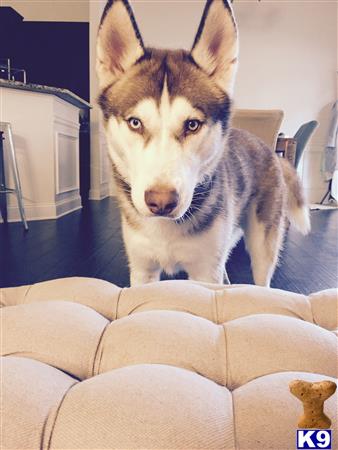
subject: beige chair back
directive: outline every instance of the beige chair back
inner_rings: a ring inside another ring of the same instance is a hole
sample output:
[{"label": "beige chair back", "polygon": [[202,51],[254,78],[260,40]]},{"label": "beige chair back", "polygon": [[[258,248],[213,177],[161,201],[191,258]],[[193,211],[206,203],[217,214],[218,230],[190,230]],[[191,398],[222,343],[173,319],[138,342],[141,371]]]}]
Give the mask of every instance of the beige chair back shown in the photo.
[{"label": "beige chair back", "polygon": [[235,109],[233,115],[231,125],[234,128],[244,129],[254,134],[264,141],[270,148],[275,149],[278,135],[284,114],[282,110],[265,110],[243,109]]}]

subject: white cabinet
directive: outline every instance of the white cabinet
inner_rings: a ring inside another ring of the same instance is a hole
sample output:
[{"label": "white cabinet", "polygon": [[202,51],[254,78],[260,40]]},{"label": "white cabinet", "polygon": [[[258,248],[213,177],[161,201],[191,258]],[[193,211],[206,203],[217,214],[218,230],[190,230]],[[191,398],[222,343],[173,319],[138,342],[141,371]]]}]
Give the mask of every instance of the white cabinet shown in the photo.
[{"label": "white cabinet", "polygon": [[[35,220],[56,218],[82,207],[79,189],[79,108],[54,95],[31,91],[27,91],[0,87],[0,122],[11,122],[13,134],[27,220]],[[20,217],[15,195],[8,195],[8,221],[19,221]],[[13,183],[6,159],[6,147],[5,150],[6,185],[13,188]]]}]

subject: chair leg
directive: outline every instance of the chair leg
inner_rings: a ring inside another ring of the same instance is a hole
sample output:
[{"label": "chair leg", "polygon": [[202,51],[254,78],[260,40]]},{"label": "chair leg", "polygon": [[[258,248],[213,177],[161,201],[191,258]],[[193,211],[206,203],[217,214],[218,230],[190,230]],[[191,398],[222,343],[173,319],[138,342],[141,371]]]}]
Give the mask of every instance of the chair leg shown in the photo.
[{"label": "chair leg", "polygon": [[327,197],[330,198],[331,187],[332,185],[332,180],[330,180],[328,184],[328,188],[325,194],[322,199],[321,198],[320,204],[323,204],[325,200]]},{"label": "chair leg", "polygon": [[21,219],[23,223],[25,230],[28,230],[28,225],[26,220],[23,202],[21,186],[18,170],[16,157],[15,152],[13,139],[12,132],[10,124],[7,124],[7,131],[9,146],[9,155],[12,168],[16,194],[20,213]]},{"label": "chair leg", "polygon": [[7,223],[7,200],[6,193],[4,192],[6,188],[5,175],[4,162],[3,141],[3,134],[4,133],[0,132],[0,213],[4,223]]}]

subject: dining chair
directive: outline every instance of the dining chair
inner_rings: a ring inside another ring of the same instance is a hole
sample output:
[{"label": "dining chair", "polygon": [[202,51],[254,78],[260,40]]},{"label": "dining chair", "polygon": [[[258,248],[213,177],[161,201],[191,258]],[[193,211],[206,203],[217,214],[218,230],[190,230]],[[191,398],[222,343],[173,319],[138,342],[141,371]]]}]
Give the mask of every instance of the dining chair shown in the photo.
[{"label": "dining chair", "polygon": [[267,110],[245,109],[235,109],[232,117],[231,126],[235,128],[244,129],[256,135],[272,149],[275,150],[278,135],[282,121],[285,113],[281,110]]},{"label": "dining chair", "polygon": [[294,138],[297,142],[296,146],[295,165],[296,169],[298,167],[299,163],[305,148],[311,136],[318,125],[318,122],[315,120],[313,120],[303,124],[298,130],[294,136]]}]

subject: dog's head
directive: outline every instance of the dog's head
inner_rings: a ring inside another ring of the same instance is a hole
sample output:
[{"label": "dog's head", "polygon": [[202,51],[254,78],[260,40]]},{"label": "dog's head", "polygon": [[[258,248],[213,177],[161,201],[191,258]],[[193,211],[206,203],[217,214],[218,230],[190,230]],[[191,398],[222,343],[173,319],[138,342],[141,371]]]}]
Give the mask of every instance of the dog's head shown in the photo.
[{"label": "dog's head", "polygon": [[141,216],[163,216],[173,219],[181,218],[189,208],[197,187],[212,175],[223,154],[230,109],[230,103],[237,63],[237,30],[231,7],[227,0],[208,0],[191,51],[171,51],[145,48],[133,14],[127,0],[110,0],[106,5],[99,29],[97,47],[97,70],[101,91],[99,102],[104,114],[109,151],[117,177],[126,190],[130,191],[130,201]]}]

